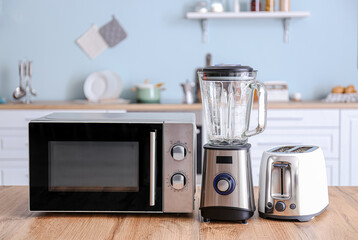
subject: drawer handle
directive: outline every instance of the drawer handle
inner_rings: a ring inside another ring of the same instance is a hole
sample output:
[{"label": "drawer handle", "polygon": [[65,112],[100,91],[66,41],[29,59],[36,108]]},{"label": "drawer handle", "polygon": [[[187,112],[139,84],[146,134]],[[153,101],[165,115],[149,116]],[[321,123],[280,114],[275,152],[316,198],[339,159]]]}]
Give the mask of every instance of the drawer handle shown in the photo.
[{"label": "drawer handle", "polygon": [[268,117],[267,120],[270,121],[302,121],[303,119],[303,117],[291,117],[293,118],[287,117],[283,118],[279,117]]},{"label": "drawer handle", "polygon": [[285,143],[279,142],[260,142],[256,144],[259,146],[270,146],[285,145],[302,145],[302,143],[292,142],[283,142]]}]

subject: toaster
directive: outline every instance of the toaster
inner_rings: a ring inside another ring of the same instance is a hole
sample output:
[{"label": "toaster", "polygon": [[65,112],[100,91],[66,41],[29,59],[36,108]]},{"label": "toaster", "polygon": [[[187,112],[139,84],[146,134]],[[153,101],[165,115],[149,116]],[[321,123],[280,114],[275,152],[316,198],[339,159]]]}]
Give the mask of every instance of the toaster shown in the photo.
[{"label": "toaster", "polygon": [[299,146],[279,146],[264,152],[261,160],[259,180],[259,199],[258,204],[259,216],[265,218],[305,221],[308,221],[321,213],[328,207],[329,203],[326,170],[324,156],[321,148],[316,146],[301,145]]}]

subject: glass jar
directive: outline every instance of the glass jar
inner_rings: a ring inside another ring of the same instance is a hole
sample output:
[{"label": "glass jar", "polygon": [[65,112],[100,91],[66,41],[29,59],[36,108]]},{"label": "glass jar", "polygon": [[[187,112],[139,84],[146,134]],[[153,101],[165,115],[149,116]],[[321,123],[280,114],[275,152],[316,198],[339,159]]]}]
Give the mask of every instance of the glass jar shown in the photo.
[{"label": "glass jar", "polygon": [[[199,71],[198,74],[200,81],[203,108],[205,119],[207,138],[212,145],[234,145],[247,143],[248,137],[261,133],[264,129],[266,124],[266,92],[263,85],[256,81],[256,77],[257,71],[248,66],[234,65],[222,65],[218,66],[204,67],[203,71]],[[254,93],[257,88],[259,99],[259,124],[255,129],[249,130],[250,117]]]}]

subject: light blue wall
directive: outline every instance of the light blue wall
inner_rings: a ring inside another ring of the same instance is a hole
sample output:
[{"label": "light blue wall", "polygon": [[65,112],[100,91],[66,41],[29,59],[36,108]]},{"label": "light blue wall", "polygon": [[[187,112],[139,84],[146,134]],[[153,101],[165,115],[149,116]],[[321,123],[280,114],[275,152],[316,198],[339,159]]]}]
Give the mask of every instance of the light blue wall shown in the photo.
[{"label": "light blue wall", "polygon": [[[154,1],[136,0],[127,1],[111,0],[72,0],[1,0],[3,5],[0,15],[0,96],[10,98],[12,92],[18,83],[17,61],[25,57],[34,61],[33,86],[38,92],[37,100],[64,100],[84,98],[82,87],[84,80],[91,72],[109,69],[117,71],[123,77],[125,90],[122,97],[134,99],[134,94],[129,91],[133,85],[143,82],[146,77],[153,82],[166,82],[167,91],[163,92],[163,99],[181,101],[182,95],[179,83],[194,77],[194,69],[204,64],[205,53],[212,53],[214,63],[235,63],[248,64],[259,70],[259,79],[263,81],[274,80],[288,81],[291,92],[301,92],[305,100],[317,99],[326,95],[332,86],[354,84],[358,87],[357,52],[357,0],[338,1],[330,0],[292,0],[291,10],[311,10],[311,17],[291,21],[290,42],[285,45],[282,40],[283,30],[281,21],[272,19],[252,20],[209,20],[209,42],[202,45],[199,21],[185,19],[185,12],[192,7],[195,1],[189,0],[158,0]],[[75,43],[76,39],[94,23],[100,26],[110,20],[113,13],[128,32],[128,38],[113,49],[107,50],[94,60],[90,60]],[[249,1],[240,0],[244,3]]]}]

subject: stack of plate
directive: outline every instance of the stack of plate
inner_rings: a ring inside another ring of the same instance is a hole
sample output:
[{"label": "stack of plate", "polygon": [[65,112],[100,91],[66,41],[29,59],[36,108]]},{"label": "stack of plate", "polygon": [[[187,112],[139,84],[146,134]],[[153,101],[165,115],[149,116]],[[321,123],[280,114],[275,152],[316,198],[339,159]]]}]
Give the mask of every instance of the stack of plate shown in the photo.
[{"label": "stack of plate", "polygon": [[122,90],[122,81],[120,76],[116,73],[112,71],[104,71],[100,72],[95,72],[89,75],[86,80],[84,84],[84,93],[87,99],[92,102],[97,102],[105,100],[114,99],[112,100],[118,99]]}]

